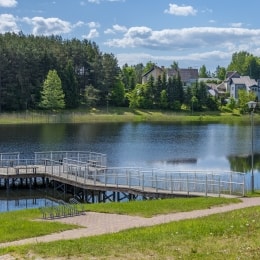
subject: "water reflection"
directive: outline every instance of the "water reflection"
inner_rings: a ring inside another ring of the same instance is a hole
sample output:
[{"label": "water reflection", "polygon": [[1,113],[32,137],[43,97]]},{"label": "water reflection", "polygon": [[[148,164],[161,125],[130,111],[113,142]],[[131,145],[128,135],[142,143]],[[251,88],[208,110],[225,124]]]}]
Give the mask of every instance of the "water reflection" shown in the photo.
[{"label": "water reflection", "polygon": [[[245,172],[250,172],[252,167],[251,163],[252,163],[251,159],[252,159],[251,155],[246,155],[242,156],[228,156],[227,158],[230,164],[230,168],[232,171]],[[259,171],[260,171],[260,154],[254,154],[253,169]]]},{"label": "water reflection", "polygon": [[0,212],[13,211],[17,210],[26,209],[38,208],[48,206],[53,206],[57,205],[57,203],[54,198],[55,197],[49,196],[47,196],[44,190],[40,191],[41,190],[36,190],[14,189],[10,189],[8,190],[1,190],[0,193]]}]

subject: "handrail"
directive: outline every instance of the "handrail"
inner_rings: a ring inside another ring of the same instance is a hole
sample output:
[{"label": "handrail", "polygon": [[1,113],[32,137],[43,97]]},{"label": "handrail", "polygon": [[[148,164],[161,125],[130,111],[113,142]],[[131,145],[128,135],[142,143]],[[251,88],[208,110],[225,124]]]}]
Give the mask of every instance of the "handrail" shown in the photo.
[{"label": "handrail", "polygon": [[[45,173],[52,175],[59,175],[59,177],[81,184],[111,188],[116,187],[117,189],[130,188],[136,190],[144,191],[148,189],[151,191],[168,193],[181,192],[187,192],[188,195],[192,192],[196,192],[205,193],[206,197],[210,193],[219,194],[238,194],[245,195],[245,174],[241,173],[229,172],[229,174],[216,174],[212,172],[208,173],[205,171],[186,171],[181,172],[168,171],[167,174],[162,174],[162,170],[157,172],[154,170],[152,173],[148,171],[137,171],[136,168],[133,172],[129,172],[129,168],[118,168],[113,173],[109,173],[110,167],[99,171],[93,167],[91,171],[88,167],[82,167],[78,166],[73,168],[73,171],[66,171],[66,167],[62,167],[64,172],[60,172],[61,169],[56,168],[56,171],[52,166],[51,171]],[[233,178],[229,178],[231,174]]]},{"label": "handrail", "polygon": [[[155,192],[173,193],[176,192],[185,192],[189,194],[192,192],[198,192],[205,193],[206,197],[209,193],[222,194],[240,194],[244,195],[246,187],[245,173],[228,171],[209,171],[202,170],[174,171],[158,169],[146,169],[138,167],[105,167],[101,168],[96,165],[87,164],[81,161],[66,158],[62,161],[51,159],[38,158],[38,160],[30,159],[17,159],[11,160],[4,159],[0,161],[0,174],[5,176],[28,174],[35,174],[39,173],[51,176],[56,176],[62,179],[66,179],[74,182],[74,184],[110,187],[120,189],[126,188],[142,192],[149,190]],[[17,166],[21,167],[20,170],[17,171]]]}]

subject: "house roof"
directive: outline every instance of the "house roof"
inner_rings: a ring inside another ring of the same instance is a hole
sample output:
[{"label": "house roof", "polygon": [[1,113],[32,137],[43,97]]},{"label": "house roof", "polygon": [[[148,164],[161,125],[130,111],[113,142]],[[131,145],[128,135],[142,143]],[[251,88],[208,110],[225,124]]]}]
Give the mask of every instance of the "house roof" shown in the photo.
[{"label": "house roof", "polygon": [[153,66],[151,69],[141,76],[144,77],[150,74],[153,70],[157,69],[161,71],[162,73],[163,71],[163,69],[157,66]]},{"label": "house roof", "polygon": [[236,71],[228,71],[226,74],[226,80],[229,80],[233,78],[240,78],[240,74]]},{"label": "house roof", "polygon": [[231,82],[235,84],[235,85],[239,84],[243,84],[247,87],[251,87],[257,85],[257,82],[253,79],[252,79],[248,76],[242,76],[239,78],[232,78]]},{"label": "house roof", "polygon": [[220,83],[222,84],[217,85],[217,87],[216,87],[219,92],[226,92],[226,86],[224,82]]},{"label": "house roof", "polygon": [[218,86],[216,83],[209,83],[207,82],[205,83],[208,88],[213,89],[217,89],[217,85]]},{"label": "house roof", "polygon": [[191,80],[197,80],[199,75],[198,74],[198,69],[186,68],[188,69],[177,69],[179,70],[172,69],[168,69],[168,76],[170,77],[177,76],[178,72],[179,72],[181,79],[183,82],[187,82]]}]

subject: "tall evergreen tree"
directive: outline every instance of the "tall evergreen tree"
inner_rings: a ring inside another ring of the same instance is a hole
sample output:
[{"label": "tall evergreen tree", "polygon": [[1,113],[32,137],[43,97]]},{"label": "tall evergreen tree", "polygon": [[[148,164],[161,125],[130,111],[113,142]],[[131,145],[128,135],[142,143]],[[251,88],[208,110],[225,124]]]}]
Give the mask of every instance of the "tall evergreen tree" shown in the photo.
[{"label": "tall evergreen tree", "polygon": [[58,75],[56,70],[50,70],[48,73],[47,77],[44,82],[43,87],[43,89],[41,93],[41,98],[40,107],[46,109],[62,109],[65,107],[64,96],[65,96],[62,88],[61,81]]},{"label": "tall evergreen tree", "polygon": [[117,60],[114,56],[113,54],[104,54],[103,57],[102,62],[103,82],[103,83],[100,89],[101,101],[101,105],[104,105],[108,97],[108,96],[112,90],[113,87],[116,83],[117,79],[119,75],[120,69],[119,69]]},{"label": "tall evergreen tree", "polygon": [[161,98],[161,93],[163,89],[163,86],[162,77],[159,75],[155,83],[154,92],[153,90],[154,94],[154,100],[155,106],[159,107]]},{"label": "tall evergreen tree", "polygon": [[74,69],[72,65],[72,61],[68,61],[67,65],[64,71],[62,78],[62,84],[65,96],[65,103],[67,108],[76,108],[79,104],[79,99],[80,101],[79,95],[79,91],[77,82],[76,77],[74,71]]},{"label": "tall evergreen tree", "polygon": [[203,65],[199,70],[199,77],[202,78],[206,78],[210,77],[210,74],[207,70],[205,65]]},{"label": "tall evergreen tree", "polygon": [[122,106],[124,104],[125,94],[125,88],[123,82],[119,79],[118,78],[114,85],[111,92],[110,99],[113,105],[118,106]]}]

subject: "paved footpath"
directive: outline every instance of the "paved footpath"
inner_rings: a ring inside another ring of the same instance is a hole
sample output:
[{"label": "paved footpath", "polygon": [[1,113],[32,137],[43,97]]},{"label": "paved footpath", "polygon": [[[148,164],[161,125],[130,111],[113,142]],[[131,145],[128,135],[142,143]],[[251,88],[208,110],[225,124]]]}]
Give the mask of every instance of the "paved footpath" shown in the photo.
[{"label": "paved footpath", "polygon": [[22,245],[32,243],[46,242],[60,240],[75,239],[83,237],[112,233],[131,228],[149,226],[171,222],[180,220],[189,219],[207,216],[212,214],[221,213],[243,208],[254,206],[260,206],[260,197],[258,198],[241,198],[242,202],[240,203],[223,206],[214,207],[207,209],[191,211],[192,212],[182,212],[155,216],[151,218],[145,218],[141,217],[124,215],[100,213],[88,212],[84,215],[52,220],[43,220],[46,221],[57,221],[65,223],[80,225],[82,228],[56,233],[39,237],[24,239],[22,240],[4,243],[0,243],[0,248],[9,246]]}]

